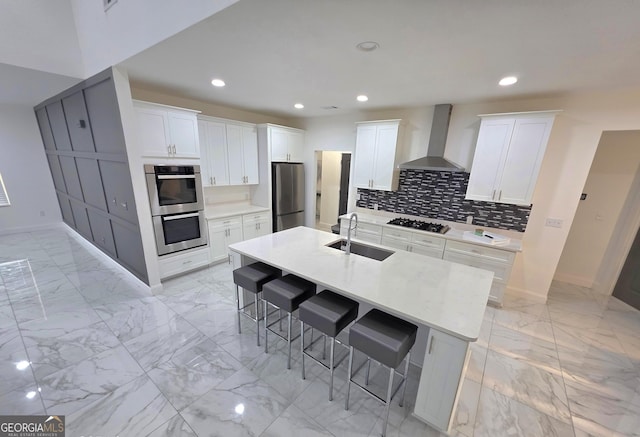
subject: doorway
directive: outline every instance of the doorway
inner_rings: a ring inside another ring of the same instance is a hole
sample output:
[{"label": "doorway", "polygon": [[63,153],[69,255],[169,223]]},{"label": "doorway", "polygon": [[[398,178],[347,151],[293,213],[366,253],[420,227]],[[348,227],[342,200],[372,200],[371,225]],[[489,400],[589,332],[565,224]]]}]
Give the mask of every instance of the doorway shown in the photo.
[{"label": "doorway", "polygon": [[316,151],[316,191],[315,228],[330,232],[339,233],[339,222],[338,217],[347,212],[347,208],[349,192],[349,179],[351,163],[351,153],[339,151]]}]

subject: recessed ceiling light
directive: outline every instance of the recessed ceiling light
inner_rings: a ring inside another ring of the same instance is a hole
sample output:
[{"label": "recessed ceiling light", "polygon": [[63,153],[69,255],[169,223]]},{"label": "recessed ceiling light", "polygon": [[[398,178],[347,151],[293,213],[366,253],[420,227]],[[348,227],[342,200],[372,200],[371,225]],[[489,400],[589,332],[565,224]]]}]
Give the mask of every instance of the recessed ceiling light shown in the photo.
[{"label": "recessed ceiling light", "polygon": [[225,82],[223,80],[219,79],[213,79],[211,82],[212,85],[216,87],[223,87],[225,86]]},{"label": "recessed ceiling light", "polygon": [[365,95],[359,95],[358,94],[357,99],[360,102],[364,102],[368,101],[368,97]]},{"label": "recessed ceiling light", "polygon": [[367,52],[373,51],[379,48],[379,44],[377,42],[373,41],[365,41],[356,45],[356,49]]},{"label": "recessed ceiling light", "polygon": [[508,76],[503,78],[499,81],[499,85],[504,86],[509,86],[514,84],[518,81],[517,77],[513,76]]},{"label": "recessed ceiling light", "polygon": [[294,107],[297,109],[303,109],[304,107],[305,106],[301,103],[298,103],[294,104]]}]

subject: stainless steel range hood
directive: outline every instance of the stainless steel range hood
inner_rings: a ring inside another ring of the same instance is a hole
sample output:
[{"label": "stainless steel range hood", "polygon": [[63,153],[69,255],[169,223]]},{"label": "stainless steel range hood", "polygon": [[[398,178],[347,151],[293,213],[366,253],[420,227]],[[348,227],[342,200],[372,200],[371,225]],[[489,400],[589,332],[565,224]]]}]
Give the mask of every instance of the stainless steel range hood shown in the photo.
[{"label": "stainless steel range hood", "polygon": [[427,154],[428,155],[399,165],[400,169],[413,169],[443,171],[461,172],[465,169],[443,158],[448,131],[452,108],[452,104],[440,104],[435,106]]}]

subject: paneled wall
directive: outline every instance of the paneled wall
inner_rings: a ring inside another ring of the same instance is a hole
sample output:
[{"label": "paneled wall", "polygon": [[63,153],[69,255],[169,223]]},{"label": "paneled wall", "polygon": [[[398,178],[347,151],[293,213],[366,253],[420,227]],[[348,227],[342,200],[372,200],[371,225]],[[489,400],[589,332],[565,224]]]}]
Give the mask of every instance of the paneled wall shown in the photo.
[{"label": "paneled wall", "polygon": [[531,206],[520,206],[489,202],[483,202],[464,200],[470,174],[462,172],[445,172],[425,170],[410,170],[404,169],[400,171],[399,190],[391,192],[362,189],[357,189],[361,199],[357,200],[357,207],[373,209],[376,203],[380,210],[429,218],[465,223],[468,216],[473,216],[473,223],[482,226],[524,232],[531,210]]},{"label": "paneled wall", "polygon": [[142,280],[148,283],[147,275],[122,126],[111,70],[109,69],[36,106],[35,111],[64,222]]}]

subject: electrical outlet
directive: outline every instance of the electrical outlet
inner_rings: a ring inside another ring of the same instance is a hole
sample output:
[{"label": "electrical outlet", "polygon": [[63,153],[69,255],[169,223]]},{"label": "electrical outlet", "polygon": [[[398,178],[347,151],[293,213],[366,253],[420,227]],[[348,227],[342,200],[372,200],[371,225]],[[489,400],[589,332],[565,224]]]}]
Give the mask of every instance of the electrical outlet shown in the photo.
[{"label": "electrical outlet", "polygon": [[356,200],[359,200],[357,201],[361,200],[361,196],[359,192],[357,193],[356,194]]},{"label": "electrical outlet", "polygon": [[40,216],[43,217],[46,215],[45,211],[43,210],[40,211]]},{"label": "electrical outlet", "polygon": [[467,216],[466,219],[466,224],[473,224],[473,216]]},{"label": "electrical outlet", "polygon": [[562,228],[563,222],[563,220],[562,219],[554,218],[547,218],[545,222],[545,226],[549,227]]},{"label": "electrical outlet", "polygon": [[379,208],[378,209],[378,205],[376,202],[374,205],[373,203],[373,208],[374,210],[378,210]]}]

